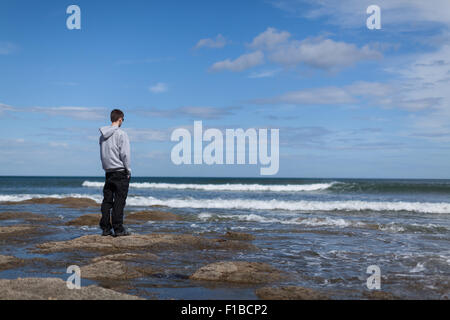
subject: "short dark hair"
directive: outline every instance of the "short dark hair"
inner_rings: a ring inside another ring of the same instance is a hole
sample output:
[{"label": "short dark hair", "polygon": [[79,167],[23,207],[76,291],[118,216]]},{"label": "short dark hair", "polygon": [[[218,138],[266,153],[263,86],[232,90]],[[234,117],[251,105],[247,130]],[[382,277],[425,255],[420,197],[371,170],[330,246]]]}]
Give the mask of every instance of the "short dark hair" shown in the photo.
[{"label": "short dark hair", "polygon": [[117,122],[119,119],[124,117],[124,113],[120,110],[119,109],[115,109],[113,110],[112,111],[110,117],[111,118],[111,122]]}]

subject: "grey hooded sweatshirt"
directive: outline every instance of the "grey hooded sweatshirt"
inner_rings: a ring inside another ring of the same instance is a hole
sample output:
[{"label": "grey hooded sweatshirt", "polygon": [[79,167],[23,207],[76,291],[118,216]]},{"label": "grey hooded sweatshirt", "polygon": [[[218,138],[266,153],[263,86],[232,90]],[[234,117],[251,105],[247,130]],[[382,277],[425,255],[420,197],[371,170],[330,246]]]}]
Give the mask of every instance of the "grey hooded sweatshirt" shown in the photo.
[{"label": "grey hooded sweatshirt", "polygon": [[100,148],[100,154],[103,168],[106,172],[110,172],[125,168],[131,175],[130,160],[130,145],[128,136],[126,132],[122,130],[117,126],[106,126],[99,129],[101,135],[99,140]]}]

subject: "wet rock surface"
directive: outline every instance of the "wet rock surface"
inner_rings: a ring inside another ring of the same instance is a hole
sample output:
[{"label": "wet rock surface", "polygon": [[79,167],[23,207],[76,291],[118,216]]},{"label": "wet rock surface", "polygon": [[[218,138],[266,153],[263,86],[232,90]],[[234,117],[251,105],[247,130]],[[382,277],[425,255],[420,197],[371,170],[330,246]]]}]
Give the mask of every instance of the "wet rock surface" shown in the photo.
[{"label": "wet rock surface", "polygon": [[287,286],[283,287],[265,287],[257,289],[255,293],[260,299],[269,300],[327,300],[330,298],[325,294],[320,292],[312,289],[298,286]]},{"label": "wet rock surface", "polygon": [[100,217],[101,219],[101,214],[86,214],[78,217],[65,223],[65,225],[70,226],[94,226],[99,225]]},{"label": "wet rock surface", "polygon": [[43,232],[37,226],[29,225],[11,225],[9,226],[0,226],[0,241],[4,241],[9,242],[9,241],[16,242],[23,242],[31,237],[35,236]]},{"label": "wet rock surface", "polygon": [[372,291],[370,292],[365,292],[364,295],[367,299],[372,300],[394,300],[399,299],[399,298],[392,294],[388,292],[382,291]]},{"label": "wet rock surface", "polygon": [[169,212],[154,210],[147,210],[145,211],[141,211],[128,213],[126,216],[127,221],[128,220],[155,221],[180,221],[184,219],[178,215]]},{"label": "wet rock surface", "polygon": [[254,284],[270,282],[281,280],[285,278],[285,275],[280,271],[266,263],[257,262],[235,261],[226,261],[222,262],[218,262],[206,265],[197,270],[197,271],[189,277],[193,280],[214,281],[222,282],[243,283]]},{"label": "wet rock surface", "polygon": [[[152,210],[150,211],[141,211],[129,213],[125,215],[125,224],[140,224],[144,223],[148,221],[180,221],[184,219],[178,215],[168,212]],[[65,223],[65,225],[70,226],[98,226],[101,218],[101,214],[85,214],[80,216]]]},{"label": "wet rock surface", "polygon": [[38,222],[47,222],[52,220],[52,219],[44,215],[27,212],[20,212],[8,211],[6,212],[0,212],[0,220],[14,220],[18,219],[27,221]]},{"label": "wet rock surface", "polygon": [[108,260],[104,259],[85,266],[81,267],[81,275],[83,278],[99,280],[126,280],[140,277],[145,275],[154,273],[155,272],[152,268],[148,267],[137,267],[122,261]]},{"label": "wet rock surface", "polygon": [[227,239],[234,240],[246,240],[250,241],[255,239],[256,238],[252,235],[247,233],[235,232],[231,231],[227,231],[225,235],[223,236]]},{"label": "wet rock surface", "polygon": [[97,207],[101,206],[97,202],[92,199],[88,198],[78,198],[72,197],[58,198],[46,197],[44,198],[34,198],[26,200],[14,202],[2,202],[2,204],[7,205],[33,204],[49,204],[60,205],[64,207],[71,208],[78,208]]},{"label": "wet rock surface", "polygon": [[99,287],[94,285],[83,287],[80,289],[74,290],[68,289],[66,282],[64,280],[57,278],[20,278],[12,280],[0,279],[0,300],[95,300],[136,300],[141,298],[134,296]]},{"label": "wet rock surface", "polygon": [[27,225],[13,225],[9,226],[4,226],[0,227],[0,236],[4,235],[8,235],[13,234],[22,233],[34,230],[37,229],[33,226]]},{"label": "wet rock surface", "polygon": [[8,269],[17,267],[23,264],[25,260],[19,259],[13,256],[1,255],[0,256],[0,271]]},{"label": "wet rock surface", "polygon": [[233,240],[214,239],[210,239],[184,234],[145,234],[141,235],[132,235],[124,237],[103,237],[100,235],[89,235],[66,241],[49,242],[36,245],[38,252],[45,253],[62,251],[79,250],[105,251],[108,252],[126,251],[130,249],[140,250],[141,249],[162,250],[205,249],[258,250],[255,246],[247,243]]}]

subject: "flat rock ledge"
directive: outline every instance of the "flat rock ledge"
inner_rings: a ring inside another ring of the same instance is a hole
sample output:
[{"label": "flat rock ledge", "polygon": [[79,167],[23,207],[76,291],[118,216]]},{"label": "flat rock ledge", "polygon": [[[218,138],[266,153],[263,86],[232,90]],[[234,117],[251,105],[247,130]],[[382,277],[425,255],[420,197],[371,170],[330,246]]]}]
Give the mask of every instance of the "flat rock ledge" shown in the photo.
[{"label": "flat rock ledge", "polygon": [[227,239],[234,240],[243,240],[250,241],[255,239],[256,238],[252,235],[247,233],[236,232],[232,231],[227,231],[225,235],[223,236]]},{"label": "flat rock ledge", "polygon": [[0,271],[17,267],[23,264],[24,262],[24,260],[11,256],[4,255],[0,255]]},{"label": "flat rock ledge", "polygon": [[[130,213],[125,216],[125,223],[137,224],[141,224],[150,221],[180,221],[184,219],[178,215],[168,212],[152,210],[153,211],[142,211]],[[85,214],[76,218],[65,223],[65,225],[72,226],[94,226],[98,225],[102,214]],[[1,213],[0,216],[1,219]]]},{"label": "flat rock ledge", "polygon": [[51,221],[52,219],[44,215],[27,212],[12,212],[6,211],[8,212],[0,212],[0,220],[16,220],[18,219],[28,221],[36,222],[43,221],[41,222]]},{"label": "flat rock ledge", "polygon": [[101,218],[101,214],[86,214],[78,217],[65,223],[65,225],[70,226],[92,226],[99,225],[99,223]]},{"label": "flat rock ledge", "polygon": [[329,298],[328,296],[318,291],[308,288],[297,286],[287,286],[283,287],[265,287],[257,289],[255,293],[260,299],[267,300],[328,300]]},{"label": "flat rock ledge", "polygon": [[65,281],[59,278],[19,278],[14,280],[0,279],[0,300],[141,300],[141,298],[93,285],[84,287],[80,289],[68,289]]},{"label": "flat rock ledge", "polygon": [[367,299],[372,300],[396,300],[400,299],[400,298],[388,292],[382,291],[372,291],[368,292],[365,292],[364,295]]},{"label": "flat rock ledge", "polygon": [[12,225],[10,226],[1,226],[0,229],[0,239],[2,239],[14,236],[29,236],[37,233],[37,228],[36,226],[26,225]]},{"label": "flat rock ledge", "polygon": [[234,240],[213,239],[209,239],[197,236],[182,234],[144,234],[142,235],[132,235],[124,237],[104,237],[100,235],[88,235],[66,241],[49,242],[36,245],[36,252],[43,253],[47,253],[63,251],[79,250],[100,251],[114,253],[112,252],[135,250],[174,250],[197,249],[239,250],[259,250],[256,246],[248,243]]},{"label": "flat rock ledge", "polygon": [[71,197],[59,198],[46,197],[42,198],[34,198],[26,200],[20,201],[12,201],[2,202],[2,204],[12,205],[29,204],[51,204],[60,205],[64,207],[73,208],[99,207],[100,205],[95,200],[88,198],[79,198]]},{"label": "flat rock ledge", "polygon": [[121,261],[105,260],[100,260],[100,261],[81,267],[81,277],[83,278],[97,280],[127,280],[141,277],[150,274],[155,273],[155,271],[149,267],[137,267],[129,265],[126,263]]},{"label": "flat rock ledge", "polygon": [[126,216],[127,221],[128,220],[155,221],[180,221],[184,219],[180,216],[173,213],[169,212],[154,210],[147,210],[145,211],[141,211],[128,213]]},{"label": "flat rock ledge", "polygon": [[190,279],[194,280],[211,281],[254,284],[272,282],[281,280],[285,278],[285,275],[280,271],[268,264],[259,262],[233,261],[228,261],[224,262],[220,262],[209,264],[198,269],[195,273],[190,276]]}]

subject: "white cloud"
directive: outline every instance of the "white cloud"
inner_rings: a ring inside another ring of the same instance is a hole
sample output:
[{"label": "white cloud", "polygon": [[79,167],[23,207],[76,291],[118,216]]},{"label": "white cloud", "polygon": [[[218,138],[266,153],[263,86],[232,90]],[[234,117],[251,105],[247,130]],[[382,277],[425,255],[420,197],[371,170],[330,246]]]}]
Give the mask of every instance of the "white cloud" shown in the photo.
[{"label": "white cloud", "polygon": [[93,108],[87,107],[65,106],[60,107],[36,107],[24,108],[23,111],[33,112],[46,114],[52,116],[63,116],[81,120],[94,120],[103,119],[107,115],[106,108],[94,107]]},{"label": "white cloud", "polygon": [[254,38],[251,44],[249,44],[249,47],[255,49],[263,49],[268,50],[275,49],[279,45],[287,42],[291,35],[288,31],[279,31],[274,28],[270,27],[265,31]]},{"label": "white cloud", "polygon": [[149,90],[150,91],[153,93],[161,93],[166,92],[168,91],[168,87],[167,84],[160,82],[155,85],[150,87]]},{"label": "white cloud", "polygon": [[68,148],[68,143],[64,142],[50,142],[49,145],[50,147],[59,148]]},{"label": "white cloud", "polygon": [[390,69],[390,71],[400,76],[401,86],[406,103],[403,107],[413,110],[420,110],[424,111],[411,117],[415,133],[419,133],[424,136],[433,137],[441,137],[446,136],[447,141],[450,141],[450,45],[444,45],[440,49],[433,52],[416,55],[413,59],[407,59],[405,63],[401,64]]},{"label": "white cloud", "polygon": [[301,105],[316,105],[339,104],[346,104],[355,102],[355,99],[345,89],[336,87],[325,87],[323,88],[318,88],[295,91],[286,93],[282,95],[273,98],[265,99],[258,99],[253,101],[254,103],[261,104],[277,104],[281,103]]},{"label": "white cloud", "polygon": [[249,68],[262,64],[264,61],[264,54],[260,51],[250,53],[241,55],[241,56],[234,60],[227,59],[223,61],[217,62],[211,66],[210,71],[221,71],[226,70],[230,71],[237,72],[243,71]]},{"label": "white cloud", "polygon": [[359,48],[353,44],[343,42],[339,42],[329,39],[314,38],[301,41],[292,41],[275,49],[270,56],[270,60],[286,66],[294,66],[303,63],[308,66],[330,71],[345,67],[350,66],[361,60],[369,60],[378,59],[382,57],[381,53],[371,49],[367,46]]},{"label": "white cloud", "polygon": [[276,69],[272,70],[268,70],[264,71],[256,72],[251,73],[248,77],[251,78],[264,78],[273,77],[276,73],[280,72],[280,69]]},{"label": "white cloud", "polygon": [[284,67],[294,67],[300,64],[319,69],[330,71],[337,71],[344,67],[351,66],[360,61],[367,60],[374,60],[382,58],[382,54],[378,51],[366,45],[359,48],[354,44],[330,39],[326,39],[322,37],[308,38],[301,41],[292,39],[290,33],[286,31],[281,31],[270,27],[255,37],[251,43],[246,46],[259,50],[249,54],[245,54],[233,61],[229,59],[215,63],[209,70],[214,71],[228,70],[236,72],[244,70],[264,63],[264,56],[267,56],[270,61]]},{"label": "white cloud", "polygon": [[225,38],[222,34],[218,34],[215,39],[208,38],[202,39],[198,41],[195,47],[197,49],[204,47],[213,48],[223,48],[227,44],[227,40]]},{"label": "white cloud", "polygon": [[28,107],[15,107],[0,103],[0,114],[7,111],[18,112],[30,112],[49,115],[50,116],[62,116],[82,120],[97,120],[102,119],[106,117],[109,118],[109,114],[107,113],[107,109],[103,107],[85,107],[71,106],[49,107],[42,107],[38,106]]},{"label": "white cloud", "polygon": [[224,116],[232,114],[230,110],[231,108],[224,108],[208,107],[204,107],[188,106],[186,107],[182,107],[177,110],[181,113],[181,114],[202,119],[215,119],[220,118]]},{"label": "white cloud", "polygon": [[192,117],[196,119],[217,119],[232,114],[232,110],[238,109],[236,107],[220,108],[216,107],[200,106],[186,106],[173,109],[158,109],[154,108],[149,110],[142,111],[142,113],[148,116],[155,117],[169,118],[182,117]]},{"label": "white cloud", "polygon": [[155,129],[146,129],[128,128],[124,128],[124,129],[128,134],[130,136],[130,140],[133,142],[155,141],[161,142],[163,141],[167,141],[169,136],[169,134],[167,131]]},{"label": "white cloud", "polygon": [[351,94],[355,96],[363,96],[384,97],[393,93],[395,90],[393,86],[389,84],[377,82],[358,81],[348,86],[346,86],[346,90]]},{"label": "white cloud", "polygon": [[395,66],[384,69],[396,76],[387,83],[359,81],[342,87],[327,87],[301,90],[290,92],[271,98],[252,100],[258,104],[276,104],[285,103],[299,105],[339,105],[354,104],[391,109],[398,109],[410,112],[406,122],[411,125],[411,132],[416,136],[441,139],[445,136],[448,141],[450,140],[450,45],[444,45],[439,49],[433,52],[407,55],[390,62]]},{"label": "white cloud", "polygon": [[9,42],[0,42],[0,55],[8,55],[16,51],[17,47],[17,46]]},{"label": "white cloud", "polygon": [[[378,0],[374,2],[373,0],[322,0],[318,1],[306,0],[274,0],[271,1],[274,6],[292,13],[314,19],[321,17],[327,17],[329,23],[349,27],[364,27],[367,17],[366,10],[369,5],[377,4],[381,9],[382,13],[382,26],[399,26],[402,30],[412,28],[421,29],[425,23],[450,25],[450,1],[446,0],[434,0],[430,1],[416,0]],[[400,30],[397,28],[390,28],[387,30],[394,31]]]},{"label": "white cloud", "polygon": [[152,151],[142,155],[138,155],[142,158],[145,159],[147,158],[148,159],[159,160],[166,159],[170,158],[170,155],[167,153],[169,152],[155,150],[157,151]]},{"label": "white cloud", "polygon": [[13,107],[5,104],[0,103],[0,115],[5,112],[8,111],[15,111],[17,110]]},{"label": "white cloud", "polygon": [[[312,88],[288,92],[284,94],[275,97],[262,99],[256,99],[251,102],[258,104],[283,104],[306,105],[346,105],[358,103],[366,101],[366,104],[388,108],[393,108],[395,107],[407,109],[408,107],[412,111],[412,106],[415,102],[419,106],[423,101],[408,101],[400,92],[398,86],[392,83],[386,83],[358,81],[346,86],[338,87],[326,87]],[[407,105],[411,102],[411,106]]]}]

